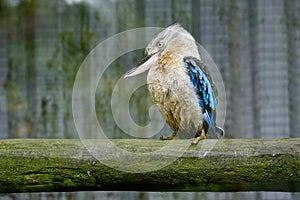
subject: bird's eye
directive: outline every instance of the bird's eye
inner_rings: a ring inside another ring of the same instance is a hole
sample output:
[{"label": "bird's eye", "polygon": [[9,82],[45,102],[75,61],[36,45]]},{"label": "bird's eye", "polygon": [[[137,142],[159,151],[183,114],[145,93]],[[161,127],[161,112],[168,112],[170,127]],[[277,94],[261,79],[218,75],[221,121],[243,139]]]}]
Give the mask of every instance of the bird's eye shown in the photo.
[{"label": "bird's eye", "polygon": [[161,41],[159,42],[158,43],[158,47],[160,48],[164,46],[162,45],[164,45],[162,41]]}]

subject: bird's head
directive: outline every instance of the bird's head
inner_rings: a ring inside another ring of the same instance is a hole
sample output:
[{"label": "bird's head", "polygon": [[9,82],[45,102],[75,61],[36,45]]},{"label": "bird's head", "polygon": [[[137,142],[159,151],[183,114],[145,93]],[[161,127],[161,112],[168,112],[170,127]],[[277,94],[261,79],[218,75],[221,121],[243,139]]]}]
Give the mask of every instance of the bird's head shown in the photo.
[{"label": "bird's head", "polygon": [[147,46],[145,50],[146,58],[142,64],[136,68],[128,72],[125,76],[125,78],[137,75],[146,71],[150,69],[151,66],[155,65],[159,58],[162,53],[167,52],[174,54],[179,58],[183,58],[187,56],[192,56],[200,59],[197,46],[193,37],[193,36],[180,25],[179,24],[175,24],[168,27],[156,35],[156,36]]}]

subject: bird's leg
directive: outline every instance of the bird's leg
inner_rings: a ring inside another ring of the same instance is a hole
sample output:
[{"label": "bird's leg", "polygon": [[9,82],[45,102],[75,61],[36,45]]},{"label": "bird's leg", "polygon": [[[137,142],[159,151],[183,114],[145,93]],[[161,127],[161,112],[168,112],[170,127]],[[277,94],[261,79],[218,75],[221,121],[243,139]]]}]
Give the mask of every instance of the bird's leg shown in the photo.
[{"label": "bird's leg", "polygon": [[190,144],[195,145],[197,145],[199,141],[205,139],[206,137],[205,129],[203,128],[201,131],[200,137],[198,132],[195,137],[193,142]]},{"label": "bird's leg", "polygon": [[177,134],[178,133],[174,131],[172,135],[172,136],[165,137],[163,136],[160,137],[161,140],[171,140],[175,138]]}]

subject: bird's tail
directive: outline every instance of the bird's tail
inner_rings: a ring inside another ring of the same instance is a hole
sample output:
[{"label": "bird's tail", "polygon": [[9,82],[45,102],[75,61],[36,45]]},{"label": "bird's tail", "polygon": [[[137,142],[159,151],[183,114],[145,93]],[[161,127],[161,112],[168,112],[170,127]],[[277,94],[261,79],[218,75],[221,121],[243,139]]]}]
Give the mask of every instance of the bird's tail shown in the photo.
[{"label": "bird's tail", "polygon": [[218,139],[224,138],[225,134],[225,133],[224,129],[218,126],[215,126],[215,132]]}]

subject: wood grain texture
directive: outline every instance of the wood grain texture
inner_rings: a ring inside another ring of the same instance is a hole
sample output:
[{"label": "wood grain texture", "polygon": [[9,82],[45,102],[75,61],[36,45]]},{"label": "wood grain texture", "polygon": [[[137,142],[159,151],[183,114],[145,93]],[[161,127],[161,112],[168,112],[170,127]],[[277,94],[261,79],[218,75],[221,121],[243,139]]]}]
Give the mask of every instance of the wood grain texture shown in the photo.
[{"label": "wood grain texture", "polygon": [[[155,163],[178,155],[181,148],[169,149],[163,152],[158,150],[167,143],[166,141],[143,139],[86,140],[82,141],[74,139],[18,139],[0,140],[0,192],[25,192],[58,191],[101,190],[126,190],[161,191],[292,191],[300,191],[300,139],[240,139],[206,140],[202,141],[196,146],[191,146],[186,149],[184,154],[167,166],[155,171],[140,173],[131,173],[117,170],[107,166],[90,154],[97,152],[103,156],[114,153],[107,148],[111,148],[107,144],[112,143],[116,146],[128,152],[137,153],[153,152],[154,157],[147,161],[135,159],[131,161],[129,156],[125,159],[118,155],[114,155],[116,159],[111,161],[111,166],[125,165],[129,168],[140,167],[142,162]],[[174,140],[178,147],[191,142],[190,140]],[[89,152],[85,147],[89,146]]]}]

